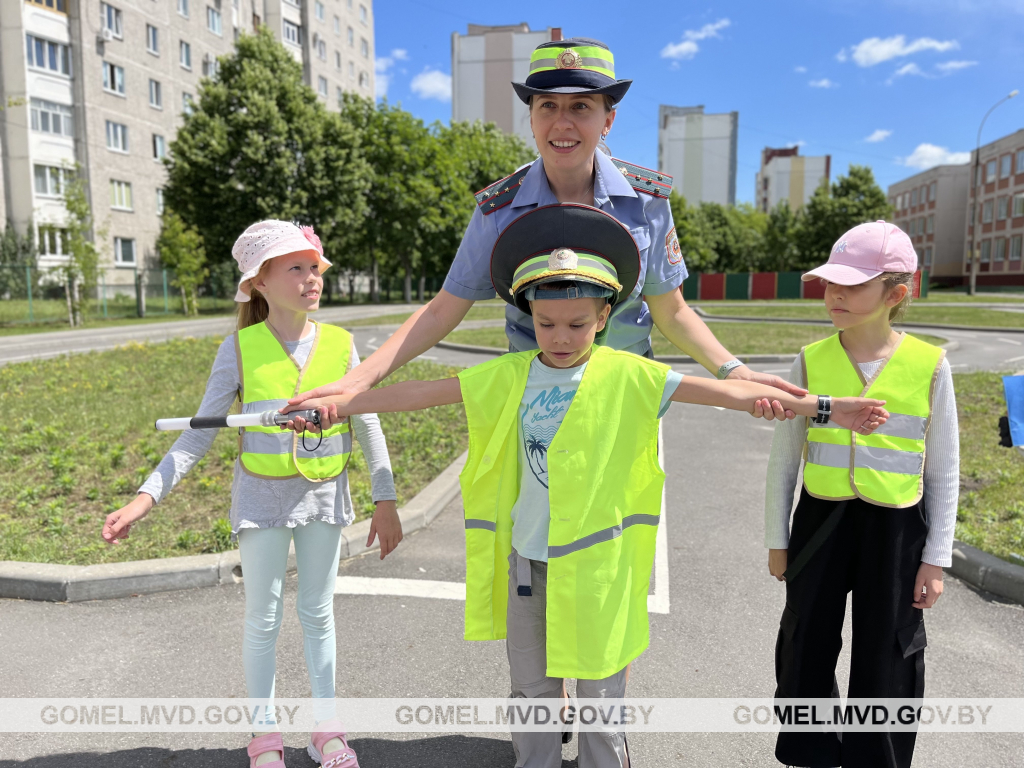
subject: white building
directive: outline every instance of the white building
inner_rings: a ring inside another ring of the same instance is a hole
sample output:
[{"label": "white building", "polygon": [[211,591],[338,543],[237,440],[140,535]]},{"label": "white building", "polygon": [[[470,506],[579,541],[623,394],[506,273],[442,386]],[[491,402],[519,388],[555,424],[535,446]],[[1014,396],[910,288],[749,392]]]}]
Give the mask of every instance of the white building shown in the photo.
[{"label": "white building", "polygon": [[158,267],[154,245],[158,232],[166,176],[161,160],[198,91],[200,79],[216,74],[219,56],[232,53],[237,36],[266,24],[303,65],[305,80],[329,108],[337,109],[344,90],[370,97],[375,93],[372,0],[67,0],[0,0],[0,140],[0,227],[8,220],[23,234],[32,225],[40,247],[39,267],[53,267],[64,261],[61,230],[66,218],[61,196],[65,172],[77,163],[81,169],[97,226],[107,231],[107,242],[99,244],[105,266],[122,267],[106,283],[130,283],[135,267]]},{"label": "white building", "polygon": [[830,155],[807,157],[799,156],[797,147],[780,149],[766,148],[762,150],[761,167],[755,178],[755,191],[756,207],[765,212],[769,211],[785,200],[791,209],[795,210],[803,207],[822,183],[828,183],[830,176]]},{"label": "white building", "polygon": [[735,205],[736,191],[738,112],[718,114],[705,114],[703,105],[692,107],[678,107],[661,105],[659,109],[659,145],[658,168],[674,177],[674,190],[684,196],[688,203],[713,202],[725,205]]},{"label": "white building", "polygon": [[524,82],[529,74],[530,57],[534,49],[544,42],[563,40],[561,29],[556,27],[533,32],[525,22],[517,25],[499,26],[486,26],[470,24],[466,35],[452,33],[452,120],[493,122],[499,128],[509,134],[517,134],[531,147],[535,145],[530,127],[528,107],[516,95],[511,82]]}]

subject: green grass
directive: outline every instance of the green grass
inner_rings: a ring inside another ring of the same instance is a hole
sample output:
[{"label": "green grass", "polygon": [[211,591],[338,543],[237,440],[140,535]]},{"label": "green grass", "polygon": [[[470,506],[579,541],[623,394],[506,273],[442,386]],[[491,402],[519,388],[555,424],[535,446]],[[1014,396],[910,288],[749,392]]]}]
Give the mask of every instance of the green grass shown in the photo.
[{"label": "green grass", "polygon": [[[391,314],[346,321],[340,323],[347,328],[381,325],[399,325],[403,323],[410,317],[412,313],[402,313],[398,314]],[[496,306],[488,302],[475,305],[471,307],[464,320],[500,319],[505,317],[505,303]]]},{"label": "green grass", "polygon": [[[831,335],[834,329],[820,326],[774,323],[738,323],[716,322],[710,327],[715,335],[729,351],[737,355],[752,354],[786,354],[799,352],[802,347]],[[507,349],[508,343],[503,327],[457,330],[446,338],[451,342]],[[679,355],[683,353],[670,342],[655,328],[651,338],[656,355]],[[942,345],[945,339],[923,334],[913,334],[927,342]]]},{"label": "green grass", "polygon": [[[1024,328],[1024,312],[1006,312],[975,307],[930,307],[923,303],[914,303],[908,310],[905,322],[933,323],[949,325],[961,325],[1006,328]],[[759,318],[783,318],[829,320],[823,302],[818,302],[812,305],[804,304],[792,304],[740,306],[717,306],[707,303],[700,305],[707,314]]]},{"label": "green grass", "polygon": [[[227,522],[234,462],[237,454],[237,433],[221,429],[210,451],[167,498],[136,527],[126,545],[107,546],[99,535],[106,515],[129,501],[178,435],[153,430],[156,417],[193,415],[202,397],[208,372],[221,339],[209,337],[200,339],[181,339],[0,367],[0,407],[8,416],[0,427],[0,560],[87,564],[216,552],[231,547]],[[463,451],[467,443],[463,407],[450,406],[422,412],[381,415],[401,504],[411,498]],[[350,464],[351,495],[360,518],[372,513],[373,506],[365,459],[356,445]],[[394,374],[388,382],[410,378],[437,378],[454,375],[455,369],[428,363],[412,363]]]},{"label": "green grass", "polygon": [[968,545],[974,546],[1016,563],[1021,563],[1009,556],[1014,553],[1024,557],[1024,497],[1020,491],[1024,486],[1024,456],[1016,448],[1006,448],[999,445],[998,419],[1007,413],[1001,376],[993,373],[954,374],[959,419],[961,478],[960,503],[957,518],[956,537]]}]

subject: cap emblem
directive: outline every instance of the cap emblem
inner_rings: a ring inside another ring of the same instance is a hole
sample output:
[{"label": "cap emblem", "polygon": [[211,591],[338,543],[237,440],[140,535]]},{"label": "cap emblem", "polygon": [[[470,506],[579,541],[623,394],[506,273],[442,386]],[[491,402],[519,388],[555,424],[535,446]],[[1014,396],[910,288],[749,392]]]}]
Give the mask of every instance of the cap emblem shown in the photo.
[{"label": "cap emblem", "polygon": [[574,270],[578,268],[578,256],[574,251],[568,248],[563,247],[557,249],[550,254],[548,261],[548,267],[552,270]]},{"label": "cap emblem", "polygon": [[833,252],[844,253],[846,249],[847,245],[847,241],[843,240],[836,245]]},{"label": "cap emblem", "polygon": [[582,58],[574,49],[565,49],[556,57],[556,69],[580,69],[583,65]]}]

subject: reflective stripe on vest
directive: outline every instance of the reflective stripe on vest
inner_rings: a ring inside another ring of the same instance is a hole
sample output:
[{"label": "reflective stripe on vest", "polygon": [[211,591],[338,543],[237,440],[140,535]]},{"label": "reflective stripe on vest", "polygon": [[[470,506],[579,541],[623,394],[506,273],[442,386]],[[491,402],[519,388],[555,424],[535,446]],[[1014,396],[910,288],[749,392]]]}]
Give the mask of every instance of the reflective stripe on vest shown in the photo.
[{"label": "reflective stripe on vest", "polygon": [[[336,381],[347,372],[351,349],[351,335],[342,328],[317,323],[313,345],[305,364],[301,369],[265,322],[240,330],[235,337],[242,385],[242,413],[259,413],[280,408],[298,392]],[[275,427],[249,427],[239,431],[239,460],[245,472],[270,480],[300,476],[315,482],[321,482],[338,476],[344,471],[351,453],[351,434],[348,421],[324,431],[323,437],[307,433],[304,440],[294,433]]]},{"label": "reflective stripe on vest", "polygon": [[[548,450],[549,523],[546,629],[546,675],[600,680],[621,670],[648,646],[647,602],[664,478],[657,456],[658,412],[669,367],[630,353],[595,347],[578,389]],[[516,422],[534,351],[508,354],[459,373],[469,430],[469,455],[460,479],[464,501],[467,566],[465,638],[469,640],[503,639],[506,635],[508,567],[512,533],[511,511],[520,491],[520,471]]]},{"label": "reflective stripe on vest", "polygon": [[863,396],[885,400],[890,416],[884,425],[868,436],[856,434],[830,423],[826,425],[808,424],[803,484],[812,496],[828,499],[846,499],[858,497],[880,506],[907,507],[917,503],[922,496],[925,455],[925,437],[929,422],[934,378],[944,357],[944,351],[905,334],[872,382],[864,382],[857,366],[842,347],[838,334],[804,348],[803,355],[808,390],[837,396]]}]

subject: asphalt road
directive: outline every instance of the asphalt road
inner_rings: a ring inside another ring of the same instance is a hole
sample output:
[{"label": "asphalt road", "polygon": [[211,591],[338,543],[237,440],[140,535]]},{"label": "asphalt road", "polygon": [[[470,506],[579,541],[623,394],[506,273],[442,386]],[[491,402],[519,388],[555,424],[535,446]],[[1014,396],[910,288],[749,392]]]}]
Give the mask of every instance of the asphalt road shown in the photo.
[{"label": "asphalt road", "polygon": [[[742,414],[675,403],[664,421],[667,482],[666,543],[670,605],[667,613],[651,614],[652,646],[634,663],[628,694],[655,697],[771,696],[774,688],[774,644],[784,600],[784,588],[767,574],[762,538],[762,497],[772,427]],[[240,650],[243,628],[243,584],[106,601],[65,604],[0,601],[0,684],[6,697],[85,696],[245,696]],[[469,643],[462,640],[462,603],[455,600],[340,594],[334,598],[339,640],[337,695],[345,697],[506,696],[509,678],[503,642]],[[938,607],[928,612],[927,696],[1024,697],[1024,608],[980,593],[949,576]],[[86,734],[0,734],[0,766],[100,768],[162,766],[242,768],[248,764],[240,734],[153,734],[128,735]],[[352,734],[365,768],[483,768],[512,766],[514,761],[507,735]],[[464,576],[464,542],[458,499],[426,529],[412,535],[382,564],[375,554],[342,562],[340,575],[459,582]],[[637,734],[629,739],[635,766],[774,766],[770,734]],[[998,734],[921,735],[915,765],[931,768],[1008,768],[1021,765],[1024,735]],[[295,612],[296,578],[287,578],[285,618],[278,644],[278,696],[309,696],[300,629]],[[302,734],[284,734],[289,768],[309,767]],[[565,766],[575,766],[575,740],[564,749]],[[850,657],[844,650],[838,676],[845,681]],[[849,649],[849,619],[843,647]]]}]

